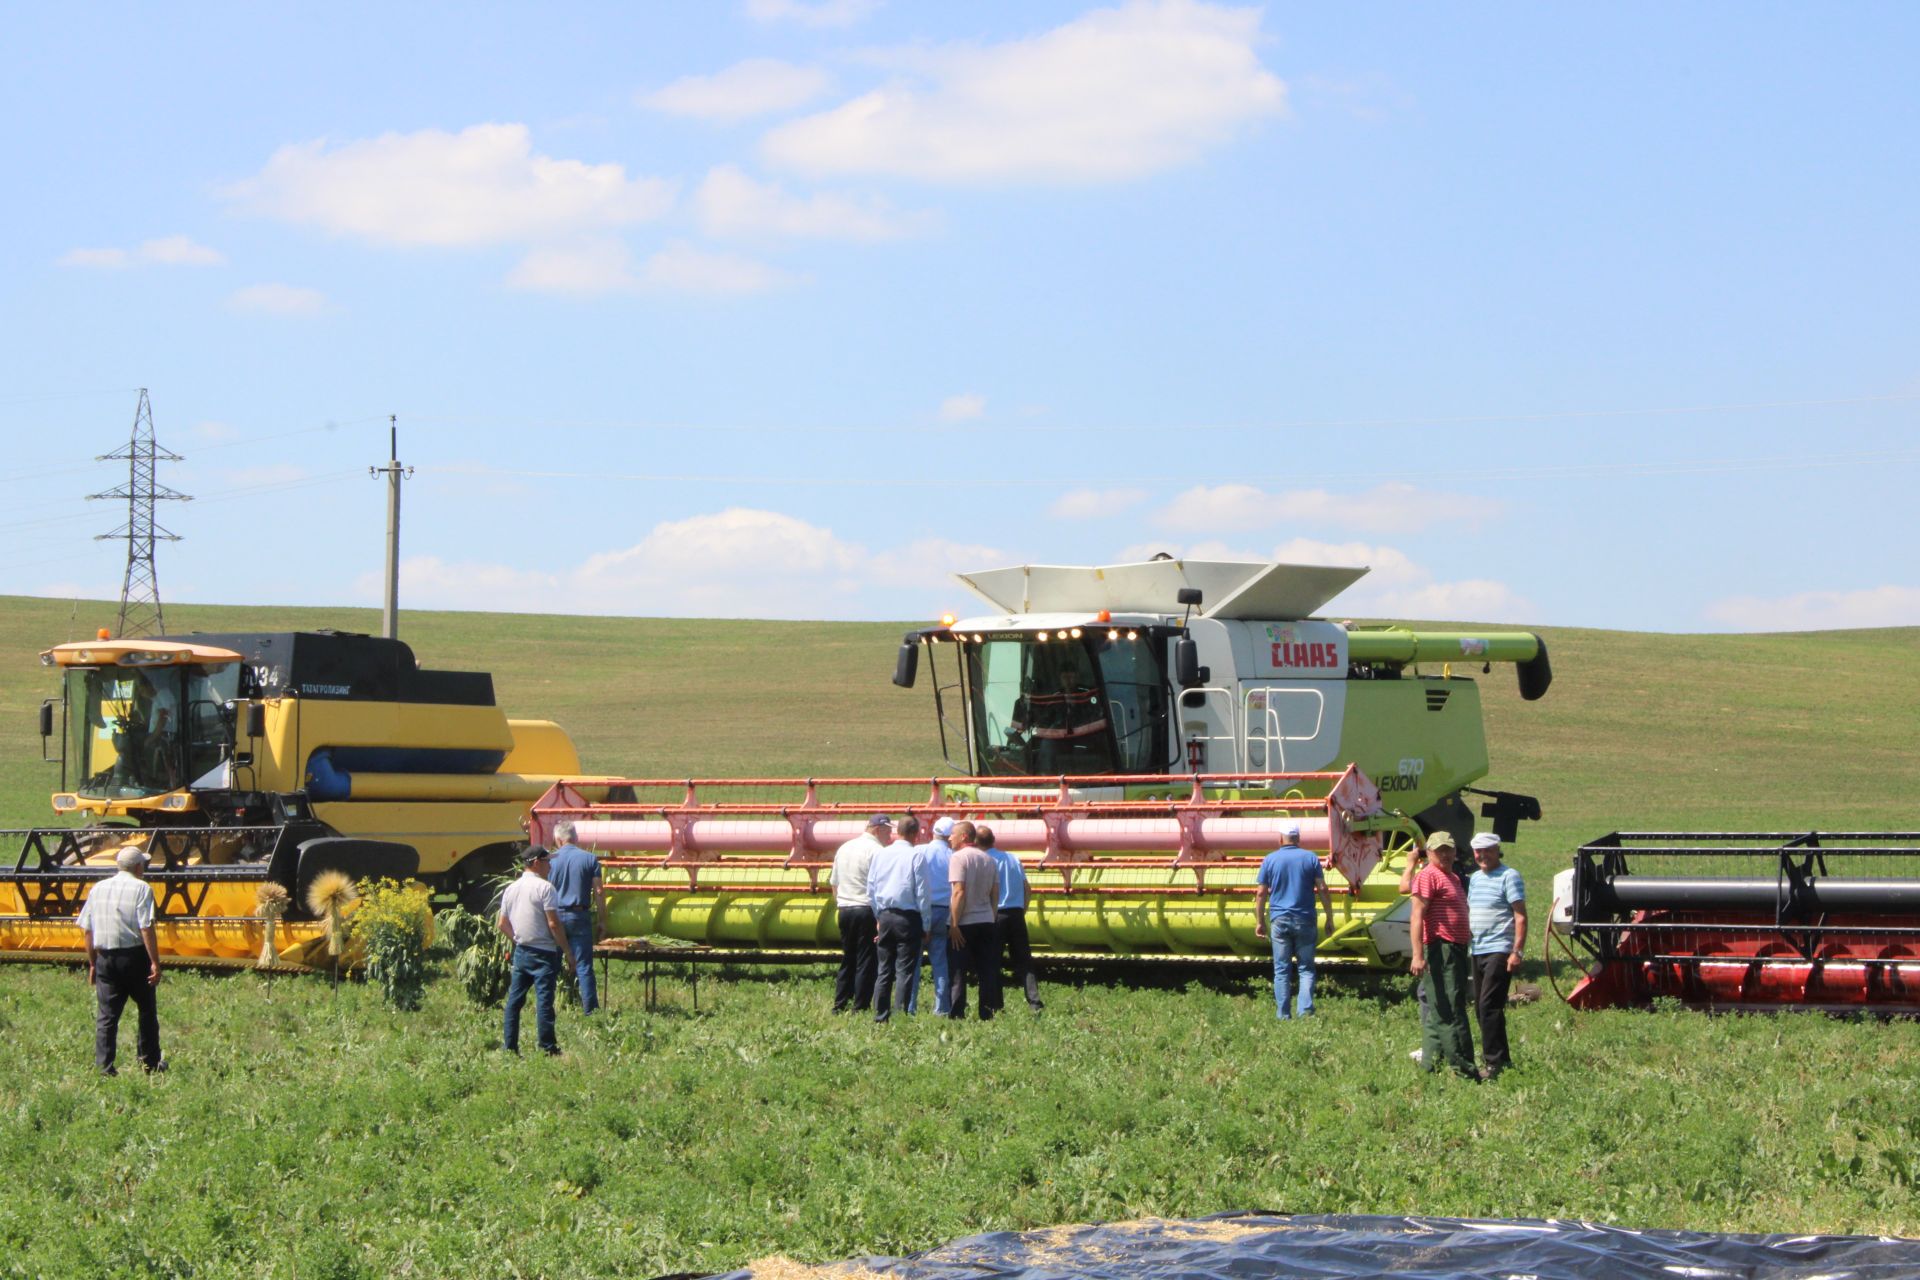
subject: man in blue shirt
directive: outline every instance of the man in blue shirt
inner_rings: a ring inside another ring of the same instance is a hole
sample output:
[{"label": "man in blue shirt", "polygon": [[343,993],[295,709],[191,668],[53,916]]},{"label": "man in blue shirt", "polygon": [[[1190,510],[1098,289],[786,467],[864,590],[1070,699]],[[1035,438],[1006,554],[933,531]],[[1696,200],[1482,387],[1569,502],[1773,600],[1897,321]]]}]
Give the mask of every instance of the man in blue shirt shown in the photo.
[{"label": "man in blue shirt", "polygon": [[975,843],[992,857],[997,867],[998,891],[996,906],[996,922],[1000,932],[1002,953],[1010,970],[1014,985],[1023,989],[1031,1010],[1037,1013],[1043,1008],[1038,992],[1026,919],[1028,884],[1024,868],[1017,856],[997,846],[995,835],[989,827],[981,826],[976,829]]},{"label": "man in blue shirt", "polygon": [[948,839],[956,825],[952,817],[940,817],[933,825],[934,838],[923,850],[931,898],[931,916],[928,923],[926,950],[935,1000],[935,1016],[948,1016],[949,951],[948,928],[950,921],[951,887],[948,881],[949,866],[953,851]]},{"label": "man in blue shirt", "polygon": [[912,1013],[912,997],[927,920],[932,914],[926,863],[922,849],[912,842],[919,830],[918,819],[908,816],[895,829],[895,836],[875,853],[868,868],[868,900],[876,921],[877,981],[874,995],[875,1023],[887,1024],[896,1001],[905,1012]]},{"label": "man in blue shirt", "polygon": [[554,890],[557,910],[574,960],[577,987],[584,1016],[593,1014],[598,1006],[593,960],[593,944],[606,933],[606,901],[601,868],[597,857],[576,845],[576,825],[564,820],[555,826],[555,838],[561,845],[551,855],[548,879]]},{"label": "man in blue shirt", "polygon": [[1274,991],[1278,1018],[1285,1021],[1292,1016],[1292,970],[1296,964],[1299,972],[1299,1012],[1303,1017],[1313,1013],[1313,990],[1316,976],[1315,953],[1316,937],[1312,906],[1316,891],[1324,908],[1327,932],[1332,933],[1334,925],[1330,894],[1318,856],[1299,847],[1300,827],[1291,822],[1281,830],[1286,843],[1263,859],[1257,878],[1255,937],[1270,936],[1274,973]]},{"label": "man in blue shirt", "polygon": [[1490,832],[1475,835],[1470,844],[1478,868],[1468,880],[1467,895],[1472,970],[1475,980],[1475,1004],[1485,1063],[1484,1076],[1491,1079],[1511,1065],[1505,1018],[1511,973],[1519,967],[1527,932],[1524,882],[1516,869],[1502,864],[1501,840]]}]

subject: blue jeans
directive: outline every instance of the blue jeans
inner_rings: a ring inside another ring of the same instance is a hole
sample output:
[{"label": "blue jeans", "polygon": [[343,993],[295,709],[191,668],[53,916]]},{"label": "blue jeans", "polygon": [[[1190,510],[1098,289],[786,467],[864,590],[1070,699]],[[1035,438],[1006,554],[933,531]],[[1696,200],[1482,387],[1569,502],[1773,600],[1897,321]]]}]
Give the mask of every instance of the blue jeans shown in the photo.
[{"label": "blue jeans", "polygon": [[[949,944],[950,905],[934,905],[927,938],[927,956],[930,965],[936,1016],[946,1016],[949,1012]],[[917,1012],[918,972],[916,968],[915,988],[909,999],[909,1012]]]},{"label": "blue jeans", "polygon": [[575,959],[575,976],[583,1014],[591,1015],[598,1007],[597,990],[593,965],[595,918],[591,912],[577,913],[563,911],[558,913]]},{"label": "blue jeans", "polygon": [[1316,975],[1315,952],[1318,930],[1311,914],[1288,913],[1272,917],[1268,923],[1274,969],[1274,992],[1278,1019],[1288,1019],[1292,1016],[1293,970],[1297,967],[1299,975],[1299,1013],[1303,1016],[1313,1013],[1313,992]]},{"label": "blue jeans", "polygon": [[561,959],[558,951],[516,945],[513,950],[510,984],[505,1006],[503,1036],[504,1047],[511,1052],[518,1053],[520,1013],[530,986],[535,993],[537,1033],[540,1047],[545,1052],[558,1053],[555,1031],[554,1002],[557,975],[560,971]]}]

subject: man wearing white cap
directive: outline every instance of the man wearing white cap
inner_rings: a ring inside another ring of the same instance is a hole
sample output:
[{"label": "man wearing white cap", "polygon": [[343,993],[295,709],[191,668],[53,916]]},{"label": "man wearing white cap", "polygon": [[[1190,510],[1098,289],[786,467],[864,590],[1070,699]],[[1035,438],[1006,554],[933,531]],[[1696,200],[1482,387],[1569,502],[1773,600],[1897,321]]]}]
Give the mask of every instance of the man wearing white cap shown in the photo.
[{"label": "man wearing white cap", "polygon": [[955,818],[943,816],[933,823],[933,838],[923,849],[930,892],[930,916],[926,941],[926,956],[930,967],[936,1017],[949,1014],[949,948],[948,927],[950,923],[951,891],[948,875],[953,851],[949,839],[955,827]]},{"label": "man wearing white cap", "polygon": [[1312,906],[1316,892],[1324,909],[1327,931],[1331,934],[1334,924],[1330,894],[1318,856],[1300,847],[1300,826],[1290,821],[1281,829],[1285,843],[1264,858],[1257,876],[1255,937],[1270,936],[1277,1017],[1284,1021],[1292,1017],[1294,971],[1297,967],[1299,982],[1298,1011],[1304,1017],[1314,1013],[1315,957],[1316,937]]},{"label": "man wearing white cap", "polygon": [[115,1076],[119,1021],[127,999],[134,1001],[138,1015],[138,1060],[149,1073],[167,1069],[161,1054],[155,990],[162,977],[155,928],[155,902],[151,889],[143,880],[149,857],[144,850],[129,843],[116,854],[117,874],[92,886],[76,922],[83,935],[88,978],[96,988],[96,1064],[102,1075]]},{"label": "man wearing white cap", "polygon": [[1511,1064],[1504,1017],[1511,973],[1520,966],[1527,930],[1524,881],[1516,869],[1502,864],[1501,840],[1492,833],[1475,834],[1470,845],[1478,868],[1469,879],[1467,893],[1476,1011],[1487,1077],[1496,1076]]}]

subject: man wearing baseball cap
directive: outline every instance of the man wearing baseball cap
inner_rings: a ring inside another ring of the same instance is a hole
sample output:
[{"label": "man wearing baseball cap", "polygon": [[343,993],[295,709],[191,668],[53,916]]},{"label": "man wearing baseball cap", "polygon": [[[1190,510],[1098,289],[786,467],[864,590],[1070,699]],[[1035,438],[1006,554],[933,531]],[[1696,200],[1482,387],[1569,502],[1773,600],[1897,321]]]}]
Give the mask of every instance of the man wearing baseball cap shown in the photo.
[{"label": "man wearing baseball cap", "polygon": [[863,832],[843,843],[836,852],[828,879],[836,894],[837,918],[842,945],[842,957],[835,985],[833,1012],[872,1011],[877,968],[876,917],[870,902],[869,879],[872,861],[881,848],[893,841],[891,816],[877,813],[869,819]]},{"label": "man wearing baseball cap", "polygon": [[568,971],[575,967],[575,957],[558,910],[556,893],[549,881],[551,852],[538,845],[530,845],[520,855],[522,874],[503,894],[497,926],[512,944],[511,977],[503,1014],[503,1045],[507,1052],[518,1055],[520,1014],[530,987],[535,994],[537,1041],[542,1052],[556,1057],[560,1052],[555,1035],[554,994],[563,958]]},{"label": "man wearing baseball cap", "polygon": [[1297,968],[1299,980],[1298,1011],[1304,1017],[1314,1013],[1316,931],[1312,906],[1316,893],[1324,909],[1327,932],[1332,933],[1334,924],[1330,894],[1318,856],[1300,846],[1300,826],[1291,821],[1282,828],[1283,844],[1264,858],[1257,876],[1255,938],[1270,935],[1277,1017],[1288,1021],[1293,1015],[1293,975]]},{"label": "man wearing baseball cap", "polygon": [[1453,870],[1457,850],[1452,835],[1438,830],[1427,840],[1428,863],[1413,876],[1411,886],[1412,902],[1409,928],[1414,950],[1410,968],[1413,975],[1422,980],[1428,1003],[1424,1016],[1423,1069],[1436,1072],[1443,1060],[1461,1077],[1477,1079],[1468,1009],[1470,962],[1468,952],[1469,929],[1464,890]]},{"label": "man wearing baseball cap", "polygon": [[156,993],[162,974],[155,930],[155,900],[144,879],[149,857],[142,848],[128,843],[116,853],[117,874],[93,885],[75,922],[82,931],[88,977],[96,991],[96,1064],[102,1075],[115,1076],[119,1021],[127,999],[135,1002],[138,1018],[137,1058],[148,1073],[167,1070],[161,1055]]},{"label": "man wearing baseball cap", "polygon": [[1501,839],[1490,832],[1474,835],[1470,844],[1477,868],[1468,880],[1467,896],[1476,1010],[1486,1077],[1492,1078],[1511,1065],[1505,1018],[1511,973],[1519,967],[1527,933],[1524,881],[1517,870],[1502,863]]},{"label": "man wearing baseball cap", "polygon": [[949,839],[955,828],[955,818],[944,816],[935,821],[932,828],[933,838],[923,850],[929,884],[931,913],[927,928],[926,955],[930,969],[936,1016],[945,1016],[949,1011],[949,965],[950,955],[948,931],[951,907],[951,887],[948,876],[953,850]]}]

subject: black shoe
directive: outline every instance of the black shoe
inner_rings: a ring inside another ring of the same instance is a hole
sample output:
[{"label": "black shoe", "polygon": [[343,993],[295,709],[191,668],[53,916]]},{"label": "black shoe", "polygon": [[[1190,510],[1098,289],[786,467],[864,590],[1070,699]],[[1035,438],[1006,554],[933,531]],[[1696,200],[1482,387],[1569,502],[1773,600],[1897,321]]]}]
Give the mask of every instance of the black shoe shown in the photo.
[{"label": "black shoe", "polygon": [[163,1059],[149,1065],[144,1065],[144,1069],[148,1075],[164,1073],[168,1071],[169,1067],[167,1061]]},{"label": "black shoe", "polygon": [[562,1056],[562,1050],[555,1045],[554,1047],[543,1047],[541,1051],[547,1056],[556,1058]]},{"label": "black shoe", "polygon": [[117,1068],[112,1065],[108,1065],[99,1069],[102,1077],[117,1077],[118,1073]]}]

